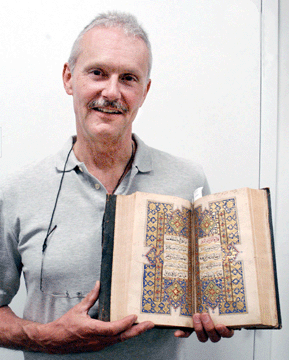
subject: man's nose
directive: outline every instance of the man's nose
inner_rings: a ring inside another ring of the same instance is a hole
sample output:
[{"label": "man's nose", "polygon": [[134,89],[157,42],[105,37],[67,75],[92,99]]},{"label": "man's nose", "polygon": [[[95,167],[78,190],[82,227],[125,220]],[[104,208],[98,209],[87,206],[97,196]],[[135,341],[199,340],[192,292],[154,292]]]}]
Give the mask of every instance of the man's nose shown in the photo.
[{"label": "man's nose", "polygon": [[119,100],[121,97],[120,86],[118,77],[114,76],[112,76],[106,81],[105,82],[104,87],[102,91],[102,93],[103,97],[110,101]]}]

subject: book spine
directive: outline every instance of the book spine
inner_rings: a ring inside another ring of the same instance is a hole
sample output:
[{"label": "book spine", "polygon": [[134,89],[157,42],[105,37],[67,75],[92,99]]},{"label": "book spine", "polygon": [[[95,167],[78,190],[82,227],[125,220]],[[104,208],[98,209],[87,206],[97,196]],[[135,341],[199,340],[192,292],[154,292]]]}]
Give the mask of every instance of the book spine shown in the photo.
[{"label": "book spine", "polygon": [[99,306],[99,312],[98,319],[102,321],[110,321],[110,311],[111,289],[112,264],[113,258],[114,234],[115,215],[116,203],[116,195],[107,195],[106,201],[106,205],[103,219],[102,228],[102,255],[101,268],[100,283]]}]

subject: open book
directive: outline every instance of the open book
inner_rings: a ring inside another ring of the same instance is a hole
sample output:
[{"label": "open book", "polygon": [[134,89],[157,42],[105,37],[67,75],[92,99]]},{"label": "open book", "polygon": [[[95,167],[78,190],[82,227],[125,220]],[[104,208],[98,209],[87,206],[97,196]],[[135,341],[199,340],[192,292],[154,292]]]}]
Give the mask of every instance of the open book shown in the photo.
[{"label": "open book", "polygon": [[270,204],[270,194],[268,189],[258,190],[243,188],[202,197],[193,203],[177,197],[137,192],[131,195],[108,195],[103,228],[103,246],[101,280],[101,290],[99,302],[99,319],[106,321],[114,321],[130,314],[138,314],[138,322],[150,320],[159,326],[193,327],[192,314],[198,312],[209,312],[215,324],[222,324],[235,328],[281,328],[281,320],[277,284]]}]

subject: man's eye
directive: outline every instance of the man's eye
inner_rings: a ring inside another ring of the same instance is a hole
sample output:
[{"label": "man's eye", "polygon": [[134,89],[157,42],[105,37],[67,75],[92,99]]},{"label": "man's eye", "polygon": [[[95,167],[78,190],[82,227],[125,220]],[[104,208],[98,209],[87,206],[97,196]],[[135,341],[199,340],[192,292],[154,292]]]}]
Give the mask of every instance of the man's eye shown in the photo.
[{"label": "man's eye", "polygon": [[132,82],[132,81],[136,81],[136,78],[132,75],[127,74],[122,77],[123,81]]},{"label": "man's eye", "polygon": [[100,76],[102,74],[101,70],[95,69],[97,70],[93,70],[93,74],[96,76]]}]

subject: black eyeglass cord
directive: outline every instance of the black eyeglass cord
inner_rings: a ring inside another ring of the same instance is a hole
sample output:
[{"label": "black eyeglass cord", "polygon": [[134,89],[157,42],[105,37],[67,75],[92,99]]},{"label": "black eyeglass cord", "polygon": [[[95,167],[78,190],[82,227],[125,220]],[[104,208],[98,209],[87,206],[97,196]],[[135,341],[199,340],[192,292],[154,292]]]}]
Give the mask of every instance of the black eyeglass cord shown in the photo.
[{"label": "black eyeglass cord", "polygon": [[[57,205],[65,173],[69,157],[73,149],[74,143],[73,143],[71,148],[68,153],[67,157],[64,164],[64,169],[63,169],[61,178],[56,198],[49,225],[43,244],[42,249],[42,253],[43,255],[47,247],[47,243],[48,239],[51,234],[57,227],[57,225],[56,225],[51,229],[52,224]],[[134,159],[135,151],[134,141],[133,140],[132,147],[132,153],[130,158],[120,178],[119,179],[117,184],[112,193],[113,195],[116,190],[126,174],[126,173],[130,167]]]},{"label": "black eyeglass cord", "polygon": [[63,169],[61,178],[54,206],[51,217],[49,225],[46,236],[43,243],[42,249],[42,253],[44,253],[47,247],[47,243],[48,239],[51,234],[57,227],[57,225],[56,225],[51,229],[52,224],[54,216],[58,201],[62,185],[69,157],[72,151],[74,145],[74,143],[68,153],[64,166],[64,169]]}]

